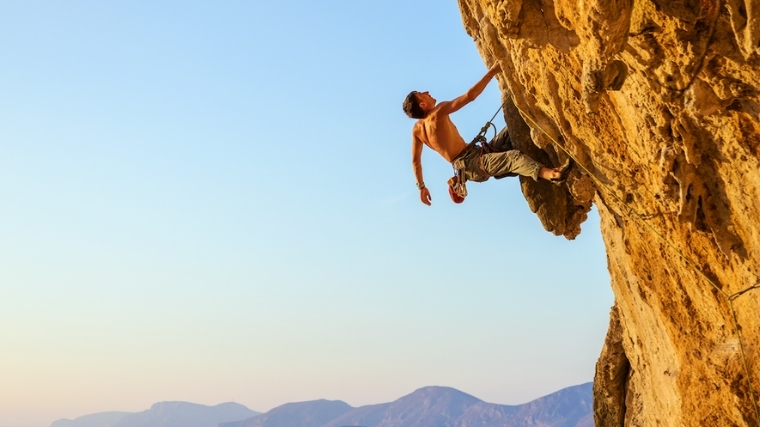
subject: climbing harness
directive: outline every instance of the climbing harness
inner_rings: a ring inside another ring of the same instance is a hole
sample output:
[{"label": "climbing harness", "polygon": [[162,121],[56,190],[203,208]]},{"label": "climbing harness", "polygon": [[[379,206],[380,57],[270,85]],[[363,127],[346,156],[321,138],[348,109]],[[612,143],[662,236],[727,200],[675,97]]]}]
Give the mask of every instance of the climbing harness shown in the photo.
[{"label": "climbing harness", "polygon": [[624,200],[611,188],[593,174],[561,143],[543,128],[529,115],[524,112],[513,98],[513,103],[520,113],[526,119],[549,138],[563,151],[596,183],[615,199],[625,209],[627,214],[637,219],[660,240],[673,250],[690,267],[700,276],[706,280],[717,292],[725,298],[728,303],[735,332],[738,338],[740,352],[743,366],[747,380],[749,396],[753,406],[758,425],[760,425],[760,410],[757,403],[751,377],[751,373],[748,362],[740,328],[733,301],[751,290],[760,290],[760,284],[756,284],[745,289],[729,295],[720,287],[688,257],[656,229],[640,214],[630,207],[630,203]]},{"label": "climbing harness", "polygon": [[499,151],[489,144],[486,135],[491,126],[494,131],[494,139],[497,134],[497,128],[492,122],[505,105],[506,100],[496,111],[490,120],[483,126],[478,134],[473,139],[452,162],[452,166],[454,170],[454,176],[448,180],[449,193],[452,200],[456,203],[462,203],[467,195],[466,180],[464,169],[464,158],[474,150],[478,150],[476,161],[476,168],[481,175],[486,176],[491,176],[485,170],[482,163],[482,155]]}]

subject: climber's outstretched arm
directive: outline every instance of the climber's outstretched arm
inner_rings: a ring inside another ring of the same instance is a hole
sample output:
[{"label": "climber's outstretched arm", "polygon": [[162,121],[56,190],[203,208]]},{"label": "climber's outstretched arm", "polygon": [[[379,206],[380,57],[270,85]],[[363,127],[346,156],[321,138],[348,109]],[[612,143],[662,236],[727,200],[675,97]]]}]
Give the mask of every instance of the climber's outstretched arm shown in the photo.
[{"label": "climber's outstretched arm", "polygon": [[498,60],[477,83],[464,94],[451,101],[444,101],[439,103],[439,113],[446,114],[451,114],[457,111],[478,97],[483,91],[492,78],[501,70]]}]

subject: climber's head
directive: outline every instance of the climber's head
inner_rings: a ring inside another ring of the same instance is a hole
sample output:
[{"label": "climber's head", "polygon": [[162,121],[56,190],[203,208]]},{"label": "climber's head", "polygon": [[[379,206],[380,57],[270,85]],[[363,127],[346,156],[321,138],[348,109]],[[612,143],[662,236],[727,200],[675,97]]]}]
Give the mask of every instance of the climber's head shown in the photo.
[{"label": "climber's head", "polygon": [[430,110],[432,110],[436,105],[436,99],[431,96],[427,91],[423,92],[411,91],[403,102],[403,110],[410,118],[419,119],[424,118]]}]

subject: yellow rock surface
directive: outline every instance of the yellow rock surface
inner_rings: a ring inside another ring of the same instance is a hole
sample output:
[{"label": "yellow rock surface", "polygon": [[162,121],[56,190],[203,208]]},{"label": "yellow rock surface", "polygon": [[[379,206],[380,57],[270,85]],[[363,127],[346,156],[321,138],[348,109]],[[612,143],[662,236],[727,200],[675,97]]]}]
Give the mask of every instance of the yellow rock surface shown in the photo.
[{"label": "yellow rock surface", "polygon": [[599,361],[595,381],[595,420],[597,426],[758,426],[760,398],[760,0],[508,0],[459,0],[463,23],[487,65],[499,60],[503,69],[498,78],[505,102],[505,115],[516,147],[547,163],[559,165],[574,157],[576,164],[564,186],[521,180],[523,193],[547,230],[571,239],[578,235],[592,203],[598,207],[615,297],[607,340]]}]

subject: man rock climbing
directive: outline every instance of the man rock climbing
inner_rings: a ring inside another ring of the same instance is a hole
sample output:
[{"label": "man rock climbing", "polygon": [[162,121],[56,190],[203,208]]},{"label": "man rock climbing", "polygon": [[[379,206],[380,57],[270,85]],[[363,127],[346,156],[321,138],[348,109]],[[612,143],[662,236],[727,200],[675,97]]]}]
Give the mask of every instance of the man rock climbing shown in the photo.
[{"label": "man rock climbing", "polygon": [[[411,118],[418,119],[412,130],[412,163],[422,203],[431,205],[431,195],[424,183],[421,162],[423,144],[431,148],[452,164],[463,180],[482,182],[493,176],[498,177],[517,174],[530,177],[534,179],[559,180],[563,175],[559,169],[546,167],[520,152],[511,148],[511,142],[505,128],[490,144],[499,152],[485,153],[479,145],[467,145],[449,116],[477,98],[496,74],[501,70],[497,61],[488,71],[485,76],[464,94],[450,101],[437,102],[428,92],[412,91],[406,98],[403,104],[404,111]],[[458,197],[452,193],[452,199],[460,203],[464,196]]]}]

